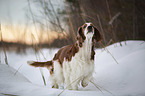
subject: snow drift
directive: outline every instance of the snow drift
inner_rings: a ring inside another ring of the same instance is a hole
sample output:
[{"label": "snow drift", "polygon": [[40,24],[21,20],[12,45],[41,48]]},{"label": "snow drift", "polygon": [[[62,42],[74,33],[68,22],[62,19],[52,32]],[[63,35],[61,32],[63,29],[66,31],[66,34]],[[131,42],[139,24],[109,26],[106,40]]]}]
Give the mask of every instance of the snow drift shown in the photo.
[{"label": "snow drift", "polygon": [[[144,41],[127,41],[125,45],[125,42],[121,42],[122,46],[118,43],[109,46],[106,48],[110,51],[108,52],[103,49],[96,49],[95,62],[94,82],[102,91],[102,92],[93,85],[94,84],[89,83],[89,85],[85,88],[80,87],[78,91],[69,90],[65,90],[60,96],[144,96],[145,94],[145,45]],[[35,53],[35,52],[30,49],[28,49],[26,53],[27,54],[17,54],[14,52],[7,52],[9,64],[9,66],[5,65],[4,62],[4,56],[1,55],[1,60],[0,69],[0,96],[18,95],[19,96],[56,96],[64,90],[62,89],[52,89],[50,86],[49,81],[45,87],[43,84],[43,82],[40,71],[41,69],[44,74],[46,82],[47,81],[48,81],[49,71],[45,68],[34,68],[28,65],[27,64],[26,62],[30,60],[36,60]],[[38,59],[42,60],[40,61],[45,61],[46,59],[51,60],[53,56],[58,49],[42,49],[37,56],[42,57]],[[115,61],[112,57],[113,56],[117,61],[119,64],[118,65]],[[40,53],[43,53],[43,56],[41,55]],[[111,57],[110,52],[112,55]]]}]

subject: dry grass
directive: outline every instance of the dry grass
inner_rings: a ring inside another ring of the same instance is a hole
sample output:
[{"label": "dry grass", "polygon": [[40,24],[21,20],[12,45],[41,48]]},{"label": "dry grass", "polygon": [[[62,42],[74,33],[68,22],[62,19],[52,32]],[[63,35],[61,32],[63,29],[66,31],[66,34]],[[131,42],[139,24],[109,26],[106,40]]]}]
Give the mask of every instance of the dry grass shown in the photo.
[{"label": "dry grass", "polygon": [[6,51],[5,47],[3,43],[3,40],[1,28],[1,22],[0,24],[0,30],[1,38],[2,46],[5,57],[5,62],[8,66],[8,61]]}]

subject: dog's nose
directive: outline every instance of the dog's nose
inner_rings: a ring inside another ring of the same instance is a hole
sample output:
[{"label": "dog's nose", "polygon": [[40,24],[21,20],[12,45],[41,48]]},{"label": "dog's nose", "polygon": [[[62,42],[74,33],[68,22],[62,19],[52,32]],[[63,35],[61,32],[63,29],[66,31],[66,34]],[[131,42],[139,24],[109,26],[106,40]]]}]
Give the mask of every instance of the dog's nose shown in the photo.
[{"label": "dog's nose", "polygon": [[92,32],[92,26],[88,26],[88,32]]}]

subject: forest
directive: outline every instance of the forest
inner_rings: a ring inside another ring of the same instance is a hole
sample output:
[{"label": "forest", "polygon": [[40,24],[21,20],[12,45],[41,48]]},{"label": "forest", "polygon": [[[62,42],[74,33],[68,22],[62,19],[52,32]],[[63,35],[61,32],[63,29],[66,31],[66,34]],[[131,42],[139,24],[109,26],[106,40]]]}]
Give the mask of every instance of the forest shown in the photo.
[{"label": "forest", "polygon": [[[26,14],[28,19],[36,29],[39,28],[38,30],[34,30],[36,31],[40,30],[40,34],[38,37],[37,35],[38,41],[36,44],[32,42],[30,46],[47,47],[62,47],[62,46],[74,43],[76,40],[76,36],[78,28],[86,22],[92,22],[98,29],[103,37],[102,44],[96,44],[99,45],[96,47],[102,47],[101,45],[103,44],[105,46],[118,42],[122,41],[131,40],[145,40],[145,9],[145,1],[143,0],[90,0],[92,1],[86,0],[62,0],[60,6],[58,7],[59,4],[57,2],[50,0],[27,0],[28,5],[27,6],[27,14]],[[50,40],[46,40],[42,42],[43,37],[42,36],[45,32],[48,36],[46,37],[48,38],[52,37],[47,34],[48,33],[53,34],[52,31],[56,32],[59,35],[50,42]],[[39,6],[39,10],[38,11],[42,14],[38,15],[32,10],[32,4]],[[25,41],[23,41],[23,43],[20,39],[15,45],[19,45],[21,48],[21,44],[26,45]],[[7,46],[13,45],[10,41],[8,44],[1,39],[1,44],[2,42]],[[32,33],[30,37],[33,39],[32,41],[36,41],[36,37],[35,39]],[[25,32],[21,35],[25,36],[26,32]]]},{"label": "forest", "polygon": [[[145,1],[143,0],[90,0],[92,1],[86,0],[66,0],[65,3],[65,9],[57,12],[54,17],[56,17],[54,21],[51,22],[52,26],[54,26],[58,27],[59,31],[63,33],[64,32],[65,32],[68,34],[66,40],[64,37],[63,39],[57,38],[57,39],[53,41],[52,46],[56,44],[58,47],[64,45],[58,45],[61,44],[70,43],[74,43],[78,28],[86,22],[91,22],[98,28],[101,33],[103,37],[103,41],[102,42],[105,46],[110,44],[122,41],[129,40],[145,40],[145,33],[144,29],[145,23]],[[66,27],[61,26],[63,22],[68,26]],[[49,8],[45,8],[51,12],[54,10],[50,11]],[[60,42],[65,42],[63,43],[58,43]]]}]

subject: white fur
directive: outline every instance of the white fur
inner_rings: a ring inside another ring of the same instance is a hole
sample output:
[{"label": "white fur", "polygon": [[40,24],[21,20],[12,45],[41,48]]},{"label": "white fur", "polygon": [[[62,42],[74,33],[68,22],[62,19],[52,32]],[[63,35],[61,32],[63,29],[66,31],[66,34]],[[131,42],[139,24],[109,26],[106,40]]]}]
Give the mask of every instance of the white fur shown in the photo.
[{"label": "white fur", "polygon": [[79,81],[80,83],[83,79],[84,83],[83,81],[84,84],[82,85],[86,86],[87,86],[87,85],[92,77],[93,69],[94,67],[93,60],[90,60],[91,56],[90,51],[92,49],[90,49],[86,46],[85,47],[85,44],[86,42],[86,45],[88,44],[87,43],[86,41],[84,44],[83,47],[84,45],[84,47],[80,48],[78,53],[76,53],[76,54],[73,58],[72,56],[72,60],[70,62],[68,61],[64,61],[63,65],[64,69],[63,67],[63,73],[65,80],[65,84],[67,87],[70,83],[75,82],[68,88],[70,89],[77,90],[78,88]]},{"label": "white fur", "polygon": [[54,74],[50,75],[50,78],[52,85],[54,88],[58,88],[59,85],[60,87],[62,83],[63,85],[64,80],[63,71],[61,66],[58,61],[53,61],[54,65]]},{"label": "white fur", "polygon": [[[67,88],[69,89],[76,90],[78,89],[78,85],[81,81],[82,86],[85,87],[87,86],[89,82],[92,77],[92,76],[94,69],[94,60],[90,60],[91,56],[92,39],[93,33],[94,32],[90,33],[87,33],[87,27],[84,31],[84,33],[86,37],[85,41],[83,43],[83,47],[81,47],[79,48],[79,52],[74,55],[76,56],[72,57],[71,61],[67,61],[64,57],[63,67],[60,65],[58,61],[54,61],[54,74],[51,76],[52,80],[52,85],[57,88],[57,86],[61,84],[62,83],[64,83],[66,88],[69,84],[70,86]],[[87,26],[91,25],[89,24],[91,23],[87,23]],[[75,83],[72,83],[73,82]]]},{"label": "white fur", "polygon": [[35,62],[36,61],[27,61],[27,64],[31,64]]}]

